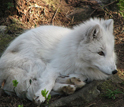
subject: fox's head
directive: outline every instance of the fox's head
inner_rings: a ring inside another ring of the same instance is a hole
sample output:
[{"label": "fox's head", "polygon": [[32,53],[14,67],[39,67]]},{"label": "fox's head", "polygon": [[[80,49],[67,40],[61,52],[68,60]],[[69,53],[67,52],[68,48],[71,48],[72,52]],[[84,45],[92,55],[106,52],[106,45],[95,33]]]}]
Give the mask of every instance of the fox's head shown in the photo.
[{"label": "fox's head", "polygon": [[115,74],[117,73],[116,62],[116,57],[114,49],[114,43],[113,26],[113,21],[112,19],[106,20],[100,19],[102,20],[96,19],[91,19],[84,24],[80,25],[80,26],[75,28],[80,36],[79,41],[78,52],[78,56],[79,60],[80,60],[84,63],[86,63],[85,67],[86,66],[90,68],[94,68],[99,70],[105,74],[109,75],[111,74]]}]

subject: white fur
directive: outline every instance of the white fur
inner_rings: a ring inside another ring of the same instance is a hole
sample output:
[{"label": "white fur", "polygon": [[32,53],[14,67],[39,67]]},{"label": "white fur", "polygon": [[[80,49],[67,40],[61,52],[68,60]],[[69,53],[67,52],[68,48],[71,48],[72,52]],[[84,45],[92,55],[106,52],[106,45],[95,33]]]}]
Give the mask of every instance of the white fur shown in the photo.
[{"label": "white fur", "polygon": [[[47,89],[49,92],[53,89],[56,79],[61,75],[69,75],[73,74],[74,75],[79,74],[77,75],[82,75],[82,78],[87,78],[90,80],[102,80],[108,78],[108,76],[112,74],[112,71],[116,70],[115,59],[114,47],[113,24],[113,19],[105,20],[101,19],[94,18],[96,19],[91,19],[77,26],[72,29],[62,27],[52,26],[41,26],[37,28],[28,31],[22,34],[13,41],[8,47],[3,54],[0,60],[0,83],[1,85],[3,80],[7,80],[4,87],[5,90],[13,91],[12,80],[16,80],[19,82],[15,90],[18,97],[23,97],[22,93],[26,91],[26,97],[30,100],[34,100],[37,102],[35,103],[42,102],[46,99],[41,95],[41,90]],[[97,52],[104,51],[105,56],[99,55]],[[11,94],[10,92],[6,91],[6,93]],[[32,82],[30,86],[30,78]]]}]

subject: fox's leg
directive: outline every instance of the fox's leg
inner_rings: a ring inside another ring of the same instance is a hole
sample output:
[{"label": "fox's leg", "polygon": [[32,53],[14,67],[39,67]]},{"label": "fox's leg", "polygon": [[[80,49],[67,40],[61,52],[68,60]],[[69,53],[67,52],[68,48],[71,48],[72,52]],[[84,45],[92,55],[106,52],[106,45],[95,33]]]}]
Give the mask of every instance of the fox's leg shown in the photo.
[{"label": "fox's leg", "polygon": [[34,102],[38,104],[44,102],[45,100],[46,99],[42,96],[41,91],[45,89],[47,92],[48,90],[47,97],[53,88],[55,83],[56,78],[58,77],[59,73],[57,73],[53,71],[52,72],[50,68],[48,71],[48,69],[44,71],[44,75],[40,76],[42,77],[40,78],[39,79],[40,86],[38,87],[40,87],[36,93],[35,92],[33,100],[36,101]]},{"label": "fox's leg", "polygon": [[[76,74],[71,74],[67,76],[60,75],[62,76],[59,76],[56,80],[56,82],[53,88],[53,91],[51,93],[52,95],[65,93],[66,94],[73,94],[74,93],[76,89],[81,88],[87,83],[85,82],[87,79],[85,76]],[[56,92],[58,93],[55,93]]]},{"label": "fox's leg", "polygon": [[72,94],[75,92],[76,88],[74,85],[68,84],[55,83],[55,86],[54,84],[53,90],[54,92],[58,92],[60,94],[64,94],[62,93],[67,94],[69,94],[67,95]]},{"label": "fox's leg", "polygon": [[75,85],[76,88],[80,88],[84,86],[86,83],[87,78],[85,76],[77,74],[71,74],[67,76],[64,76],[62,75],[57,78],[56,83],[69,84]]},{"label": "fox's leg", "polygon": [[[14,54],[10,53],[12,54],[8,54],[2,57],[0,61],[0,85],[5,78],[6,82],[3,88],[6,90],[13,91],[13,87],[14,89],[12,82],[13,80],[17,80],[18,82],[18,84],[16,88],[15,87],[15,91],[18,97],[23,97],[22,93],[23,94],[24,93],[24,98],[25,96],[30,100],[35,100],[36,103],[45,101],[45,98],[41,95],[41,91],[45,89],[50,92],[54,85],[55,81],[57,77],[57,73],[52,71],[56,71],[50,68],[48,71],[47,66],[42,60],[41,60],[37,58],[33,58],[25,56],[21,56],[21,55],[17,53],[18,54]],[[12,93],[7,93],[10,94]],[[12,59],[13,57],[13,61]]]},{"label": "fox's leg", "polygon": [[65,81],[69,84],[71,84],[75,85],[76,88],[82,88],[86,83],[79,78],[75,77],[72,77],[66,80],[68,81]]}]

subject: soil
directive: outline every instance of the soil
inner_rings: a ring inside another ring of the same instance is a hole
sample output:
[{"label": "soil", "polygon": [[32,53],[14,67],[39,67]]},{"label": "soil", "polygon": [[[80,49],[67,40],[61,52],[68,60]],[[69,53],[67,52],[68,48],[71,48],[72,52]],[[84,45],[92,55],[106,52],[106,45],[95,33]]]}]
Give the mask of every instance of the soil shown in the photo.
[{"label": "soil", "polygon": [[[0,2],[4,5],[0,5],[0,25],[4,25],[8,27],[7,28],[4,33],[0,33],[0,56],[10,42],[12,40],[25,30],[28,29],[33,28],[40,25],[45,24],[49,25],[49,24],[62,26],[71,27],[76,24],[78,24],[83,21],[91,17],[101,17],[106,19],[110,18],[114,19],[114,23],[115,29],[114,27],[115,43],[115,48],[117,55],[117,60],[118,74],[121,79],[124,80],[124,19],[119,13],[117,7],[113,10],[111,10],[111,6],[116,7],[117,2],[113,3],[110,3],[107,7],[105,4],[104,8],[101,8],[99,4],[94,0],[84,0],[86,1],[78,0],[62,0],[58,2],[54,0],[29,0],[27,3],[27,0],[17,0],[19,1],[13,0],[5,0]],[[101,85],[99,89],[101,93],[98,97],[91,102],[85,103],[86,104],[79,106],[82,107],[124,107],[124,82],[120,83],[112,82],[108,80],[106,83],[106,81]],[[21,99],[15,96],[12,96],[6,95],[3,91],[1,96],[0,94],[0,107],[20,107],[17,105],[23,105],[23,107],[39,107],[36,105],[32,102],[26,99]],[[87,14],[90,16],[86,17],[77,17],[78,14],[81,8],[83,10],[84,8],[91,9]],[[116,93],[115,98],[114,97],[110,97],[107,93],[109,89],[113,91],[118,89],[120,93]],[[50,103],[51,102],[61,97],[62,96],[58,96],[56,97],[51,99]],[[73,13],[73,10],[77,10],[75,11]]]}]

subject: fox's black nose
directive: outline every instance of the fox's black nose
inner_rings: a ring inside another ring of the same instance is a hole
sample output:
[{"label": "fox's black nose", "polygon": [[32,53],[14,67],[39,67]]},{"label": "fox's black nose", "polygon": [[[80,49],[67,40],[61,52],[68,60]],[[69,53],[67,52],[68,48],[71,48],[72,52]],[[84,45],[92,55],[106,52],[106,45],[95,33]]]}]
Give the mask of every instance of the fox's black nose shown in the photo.
[{"label": "fox's black nose", "polygon": [[113,73],[111,74],[115,74],[119,71],[115,70],[111,72]]}]

